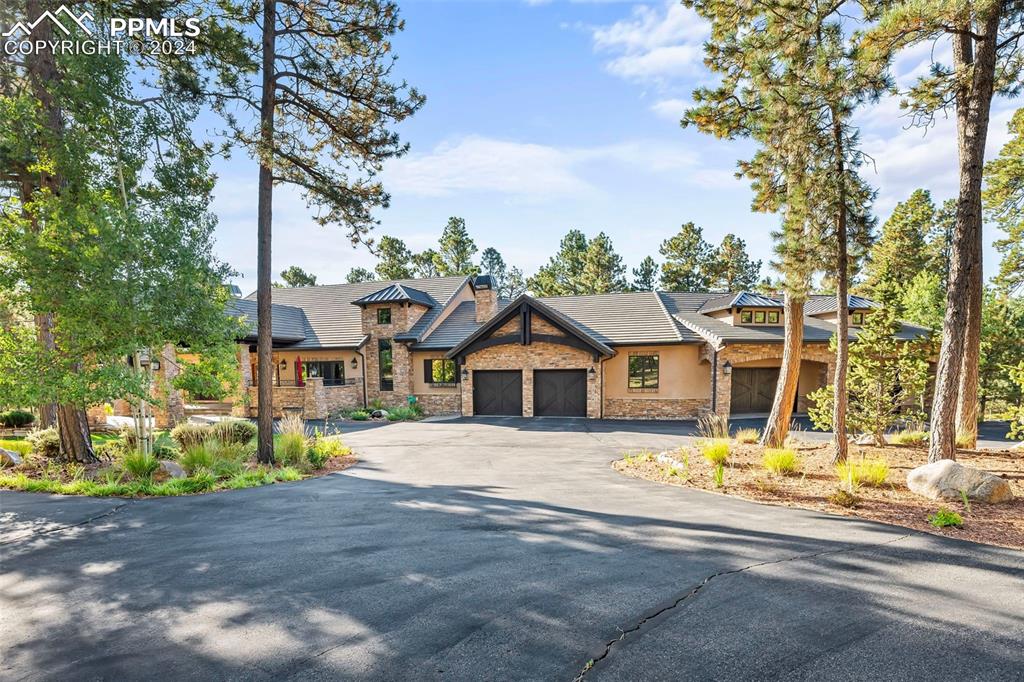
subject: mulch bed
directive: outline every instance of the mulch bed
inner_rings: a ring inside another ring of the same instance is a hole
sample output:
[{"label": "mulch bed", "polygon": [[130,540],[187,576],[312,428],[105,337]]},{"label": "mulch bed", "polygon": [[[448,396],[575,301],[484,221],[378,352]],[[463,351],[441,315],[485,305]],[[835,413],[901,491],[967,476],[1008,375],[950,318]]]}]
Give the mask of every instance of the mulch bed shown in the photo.
[{"label": "mulch bed", "polygon": [[[612,466],[623,474],[667,484],[684,486],[736,496],[755,501],[863,518],[945,536],[1016,549],[1024,549],[1024,453],[1017,451],[958,451],[957,462],[999,475],[1009,481],[1015,497],[1012,501],[996,505],[971,501],[969,511],[960,500],[935,501],[915,495],[905,486],[908,471],[927,462],[927,449],[894,445],[883,447],[850,445],[850,461],[881,458],[887,461],[890,471],[886,485],[880,488],[862,486],[854,492],[859,501],[854,509],[830,503],[829,497],[841,487],[831,462],[831,453],[828,444],[798,443],[794,447],[801,460],[801,473],[793,476],[771,475],[760,466],[763,450],[760,446],[732,443],[722,489],[714,486],[712,465],[705,460],[695,446],[682,446],[689,455],[689,471],[671,474],[671,467],[644,457],[615,461]],[[935,529],[927,520],[941,506],[960,513],[964,522],[962,528]],[[679,451],[669,453],[676,459],[683,459]]]}]

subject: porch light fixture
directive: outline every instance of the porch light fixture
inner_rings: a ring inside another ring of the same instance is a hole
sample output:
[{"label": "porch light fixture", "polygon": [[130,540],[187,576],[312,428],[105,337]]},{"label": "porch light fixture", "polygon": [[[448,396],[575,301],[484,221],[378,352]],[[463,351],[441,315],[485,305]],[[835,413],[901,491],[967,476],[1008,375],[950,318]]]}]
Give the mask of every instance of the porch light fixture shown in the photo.
[{"label": "porch light fixture", "polygon": [[725,375],[730,375],[732,371],[732,367],[731,363],[727,360],[723,365],[722,368],[724,376]]},{"label": "porch light fixture", "polygon": [[287,369],[287,361],[286,359],[282,359],[280,363],[281,370],[282,369]]},{"label": "porch light fixture", "polygon": [[461,376],[464,380],[469,378],[469,374],[468,369],[464,366],[461,372]]},{"label": "porch light fixture", "polygon": [[357,369],[358,365],[357,359],[354,356],[351,360],[351,365],[352,369]]},{"label": "porch light fixture", "polygon": [[596,376],[596,371],[593,366],[588,369],[588,378],[593,380]]}]

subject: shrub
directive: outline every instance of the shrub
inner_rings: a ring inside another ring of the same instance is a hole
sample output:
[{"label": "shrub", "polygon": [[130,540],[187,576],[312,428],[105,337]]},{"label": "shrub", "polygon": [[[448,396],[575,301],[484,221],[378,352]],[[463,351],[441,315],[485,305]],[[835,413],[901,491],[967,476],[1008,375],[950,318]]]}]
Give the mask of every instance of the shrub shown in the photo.
[{"label": "shrub", "polygon": [[219,421],[210,427],[210,435],[223,443],[230,443],[245,444],[256,438],[258,429],[256,425],[246,420],[238,419],[228,419]]},{"label": "shrub", "polygon": [[126,451],[124,443],[118,439],[113,439],[94,444],[94,451],[98,458],[109,460],[115,460],[121,458]]},{"label": "shrub", "polygon": [[928,522],[936,528],[953,527],[962,527],[963,521],[960,514],[941,506],[936,513],[928,517]]},{"label": "shrub", "polygon": [[415,419],[419,417],[419,412],[414,408],[406,406],[398,406],[388,411],[387,416],[388,421],[402,421]]},{"label": "shrub", "polygon": [[254,450],[249,443],[244,444],[238,443],[226,443],[216,440],[211,440],[204,444],[206,448],[215,459],[219,458],[241,463],[243,462],[254,454]]},{"label": "shrub", "polygon": [[929,438],[928,432],[921,430],[904,430],[896,433],[891,436],[891,441],[896,444],[914,446],[918,446],[927,445]]},{"label": "shrub", "polygon": [[700,417],[697,422],[698,431],[701,436],[707,439],[728,439],[729,435],[728,422],[727,418],[715,413],[709,413]]},{"label": "shrub", "polygon": [[211,448],[204,443],[200,443],[186,448],[179,458],[178,463],[190,476],[202,469],[208,470],[212,467],[215,460],[214,454]]},{"label": "shrub", "polygon": [[209,426],[201,424],[195,424],[186,422],[178,425],[171,431],[170,436],[178,446],[180,450],[185,451],[191,448],[202,444],[208,439],[210,432]]},{"label": "shrub", "polygon": [[286,466],[271,472],[271,479],[278,481],[294,481],[302,479],[302,474],[295,467]]},{"label": "shrub", "polygon": [[723,487],[724,483],[724,463],[720,462],[715,465],[713,478],[715,487],[719,488]]},{"label": "shrub", "polygon": [[737,442],[745,444],[754,444],[758,442],[760,438],[760,431],[755,428],[744,428],[736,431],[734,438]]},{"label": "shrub", "polygon": [[307,451],[307,458],[311,466],[315,469],[320,469],[331,457],[348,455],[352,450],[343,444],[339,438],[335,437],[317,437]]},{"label": "shrub", "polygon": [[210,468],[210,472],[216,479],[224,479],[231,478],[241,473],[244,469],[244,465],[240,462],[232,459],[222,458],[215,458]]},{"label": "shrub", "polygon": [[838,489],[830,495],[829,494],[828,501],[832,504],[846,508],[855,508],[859,502],[859,498],[851,492],[845,489]]},{"label": "shrub", "polygon": [[763,455],[762,462],[764,468],[768,471],[775,474],[786,475],[797,473],[800,467],[800,462],[795,452],[791,449],[766,449]]},{"label": "shrub", "polygon": [[370,415],[367,411],[361,410],[355,410],[350,415],[350,419],[358,421],[364,421],[368,420]]},{"label": "shrub", "polygon": [[164,431],[156,434],[153,441],[152,447],[153,455],[159,459],[175,459],[178,453],[169,434]]},{"label": "shrub", "polygon": [[305,438],[306,434],[305,424],[301,415],[294,413],[289,413],[281,418],[278,423],[278,431],[282,434],[297,434]]},{"label": "shrub", "polygon": [[729,444],[727,441],[715,440],[717,441],[706,442],[700,445],[701,452],[704,458],[711,463],[715,465],[722,465],[728,460],[729,452]]},{"label": "shrub", "polygon": [[16,409],[0,413],[0,425],[10,428],[20,428],[31,424],[35,421],[35,417],[32,413],[22,410]]},{"label": "shrub", "polygon": [[299,467],[304,467],[307,461],[306,456],[307,447],[305,436],[301,433],[287,432],[281,434],[275,445],[274,452],[275,459],[286,466]]},{"label": "shrub", "polygon": [[30,432],[25,438],[31,445],[33,453],[49,458],[54,458],[60,455],[60,442],[58,433],[56,427],[52,427],[45,429],[40,429]]},{"label": "shrub", "polygon": [[836,474],[841,482],[847,483],[854,488],[863,485],[871,487],[881,487],[886,483],[889,472],[889,467],[886,461],[881,459],[863,460],[857,462],[844,462],[836,465]]},{"label": "shrub", "polygon": [[955,447],[961,449],[970,449],[974,447],[971,436],[965,432],[957,432],[955,438]]},{"label": "shrub", "polygon": [[23,457],[28,456],[32,451],[32,444],[25,440],[0,440],[0,448],[17,453]]},{"label": "shrub", "polygon": [[122,466],[125,472],[133,478],[137,480],[149,480],[155,472],[159,469],[160,465],[159,461],[150,454],[135,451],[126,453],[122,460]]}]

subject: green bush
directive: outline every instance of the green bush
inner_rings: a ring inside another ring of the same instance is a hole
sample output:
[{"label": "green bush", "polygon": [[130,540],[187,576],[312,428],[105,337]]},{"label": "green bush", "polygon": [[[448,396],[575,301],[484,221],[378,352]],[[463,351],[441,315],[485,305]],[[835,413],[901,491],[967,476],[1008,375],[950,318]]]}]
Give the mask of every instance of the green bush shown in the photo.
[{"label": "green bush", "polygon": [[275,444],[274,453],[275,459],[284,465],[294,467],[303,467],[307,464],[306,455],[307,448],[305,435],[291,431],[293,432],[281,433]]},{"label": "green bush", "polygon": [[350,419],[358,421],[364,421],[368,420],[370,415],[367,411],[361,410],[355,410],[350,415]]},{"label": "green bush", "polygon": [[754,444],[758,442],[760,438],[760,431],[755,428],[743,428],[737,430],[734,437],[738,443],[749,444]]},{"label": "green bush", "polygon": [[30,432],[25,438],[31,445],[33,453],[49,458],[55,458],[59,456],[60,452],[60,442],[58,433],[56,427],[52,427],[45,429],[40,429]]},{"label": "green bush", "polygon": [[791,449],[766,449],[763,455],[762,462],[764,468],[768,471],[775,474],[786,475],[797,473],[800,467],[800,462],[795,452]]},{"label": "green bush", "polygon": [[256,438],[258,429],[256,425],[246,420],[238,419],[228,419],[219,421],[210,427],[210,436],[224,443],[230,443],[245,444]]},{"label": "green bush", "polygon": [[889,472],[889,467],[886,461],[881,459],[855,461],[836,464],[836,474],[840,481],[849,485],[854,488],[863,485],[871,487],[881,487],[886,483]]},{"label": "green bush", "polygon": [[133,478],[137,480],[149,480],[155,472],[159,469],[160,465],[159,461],[151,455],[136,451],[126,453],[122,460],[122,466],[125,472]]},{"label": "green bush", "polygon": [[271,476],[273,480],[282,481],[294,481],[303,479],[300,471],[294,467],[286,466],[271,472]]},{"label": "green bush", "polygon": [[118,439],[113,439],[94,444],[94,451],[98,458],[109,460],[115,460],[121,458],[126,450],[123,442]]},{"label": "green bush", "polygon": [[930,524],[937,528],[952,527],[961,527],[963,524],[963,520],[960,514],[941,506],[936,513],[927,517]]},{"label": "green bush", "polygon": [[903,430],[893,434],[890,438],[891,442],[902,445],[921,446],[928,444],[929,438],[928,432],[921,430]]},{"label": "green bush", "polygon": [[180,450],[184,451],[192,447],[205,443],[210,435],[210,427],[202,424],[195,424],[187,422],[177,425],[170,433],[170,437],[178,446]]},{"label": "green bush", "polygon": [[718,440],[703,442],[700,446],[701,453],[706,460],[715,465],[723,464],[727,462],[729,454],[729,445],[728,441]]},{"label": "green bush", "polygon": [[184,449],[178,460],[178,464],[191,476],[200,470],[208,470],[212,467],[215,460],[215,454],[204,442]]},{"label": "green bush", "polygon": [[387,414],[388,421],[401,421],[417,419],[421,414],[414,408],[406,406],[398,406],[389,410]]},{"label": "green bush", "polygon": [[32,444],[25,440],[0,440],[0,448],[17,453],[23,457],[27,457],[32,451]]},{"label": "green bush", "polygon": [[31,424],[35,421],[35,417],[32,413],[22,410],[16,409],[0,413],[0,426],[11,428],[20,428]]},{"label": "green bush", "polygon": [[229,479],[239,474],[244,470],[244,466],[242,462],[236,460],[219,457],[215,458],[209,470],[216,479]]},{"label": "green bush", "polygon": [[314,469],[320,469],[332,457],[349,455],[352,451],[337,437],[321,437],[317,436],[309,448],[307,454],[307,459]]},{"label": "green bush", "polygon": [[723,487],[724,483],[724,462],[720,462],[715,464],[713,479],[714,481],[714,485],[717,489]]}]

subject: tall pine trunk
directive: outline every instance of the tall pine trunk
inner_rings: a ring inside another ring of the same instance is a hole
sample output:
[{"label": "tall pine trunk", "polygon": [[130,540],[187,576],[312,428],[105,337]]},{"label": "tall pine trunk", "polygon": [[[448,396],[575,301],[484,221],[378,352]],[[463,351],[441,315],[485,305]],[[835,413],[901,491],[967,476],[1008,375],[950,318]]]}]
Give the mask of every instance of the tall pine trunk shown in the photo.
[{"label": "tall pine trunk", "polygon": [[258,405],[257,409],[258,437],[257,458],[259,462],[269,464],[274,462],[273,443],[273,401],[272,314],[271,298],[272,292],[272,220],[275,87],[274,73],[275,55],[276,0],[264,0],[262,35],[262,94],[260,116],[260,129],[261,148],[259,152],[257,277],[257,377]]},{"label": "tall pine trunk", "polygon": [[[972,297],[974,283],[981,281],[982,256],[981,249],[981,192],[984,157],[995,72],[1000,7],[997,3],[984,22],[984,30],[975,56],[971,36],[966,32],[973,27],[969,21],[962,23],[963,32],[953,37],[954,68],[958,74],[964,74],[965,85],[956,93],[959,164],[959,194],[953,231],[950,241],[950,264],[942,342],[937,366],[929,448],[929,461],[956,458],[957,406],[963,400],[965,407],[962,416],[972,413],[976,416],[977,378],[977,359],[979,354],[981,299]],[[967,387],[969,395],[961,397],[965,384],[974,384]],[[965,372],[964,360],[973,364]]]},{"label": "tall pine trunk", "polygon": [[[44,135],[48,138],[45,145],[57,146],[64,135],[63,113],[49,89],[60,80],[53,53],[48,50],[34,50],[25,55],[25,65],[33,93],[39,103],[43,116]],[[98,461],[92,447],[86,412],[83,408],[59,403],[54,410],[51,406],[40,406],[41,422],[45,424],[47,419],[56,421],[61,445],[61,454],[66,460],[84,463]],[[52,41],[52,24],[48,21],[38,21],[44,11],[40,0],[26,0],[26,17],[30,23],[38,23],[33,30],[34,41]],[[45,312],[37,315],[37,337],[47,350],[57,350],[53,332],[53,313]],[[42,172],[38,179],[40,187],[48,190],[55,196],[60,195],[65,183],[61,175]],[[52,154],[56,159],[60,154]]]},{"label": "tall pine trunk", "polygon": [[976,241],[974,248],[978,259],[968,283],[968,305],[962,365],[957,400],[957,423],[956,432],[965,438],[967,447],[975,448],[977,440],[979,413],[979,388],[980,352],[983,297],[983,232],[979,203],[978,223],[974,230]]},{"label": "tall pine trunk", "polygon": [[836,231],[837,247],[836,254],[837,296],[836,362],[834,378],[833,431],[833,463],[846,462],[848,451],[846,432],[846,422],[848,399],[846,385],[849,350],[848,327],[849,320],[848,301],[848,255],[847,234],[848,209],[846,199],[844,152],[841,121],[837,117],[833,107],[833,140],[838,185],[838,207]]},{"label": "tall pine trunk", "polygon": [[766,447],[782,447],[787,437],[798,387],[803,339],[803,318],[804,296],[794,296],[788,290],[784,295],[785,302],[784,323],[784,344],[780,372],[772,407],[760,443]]}]

